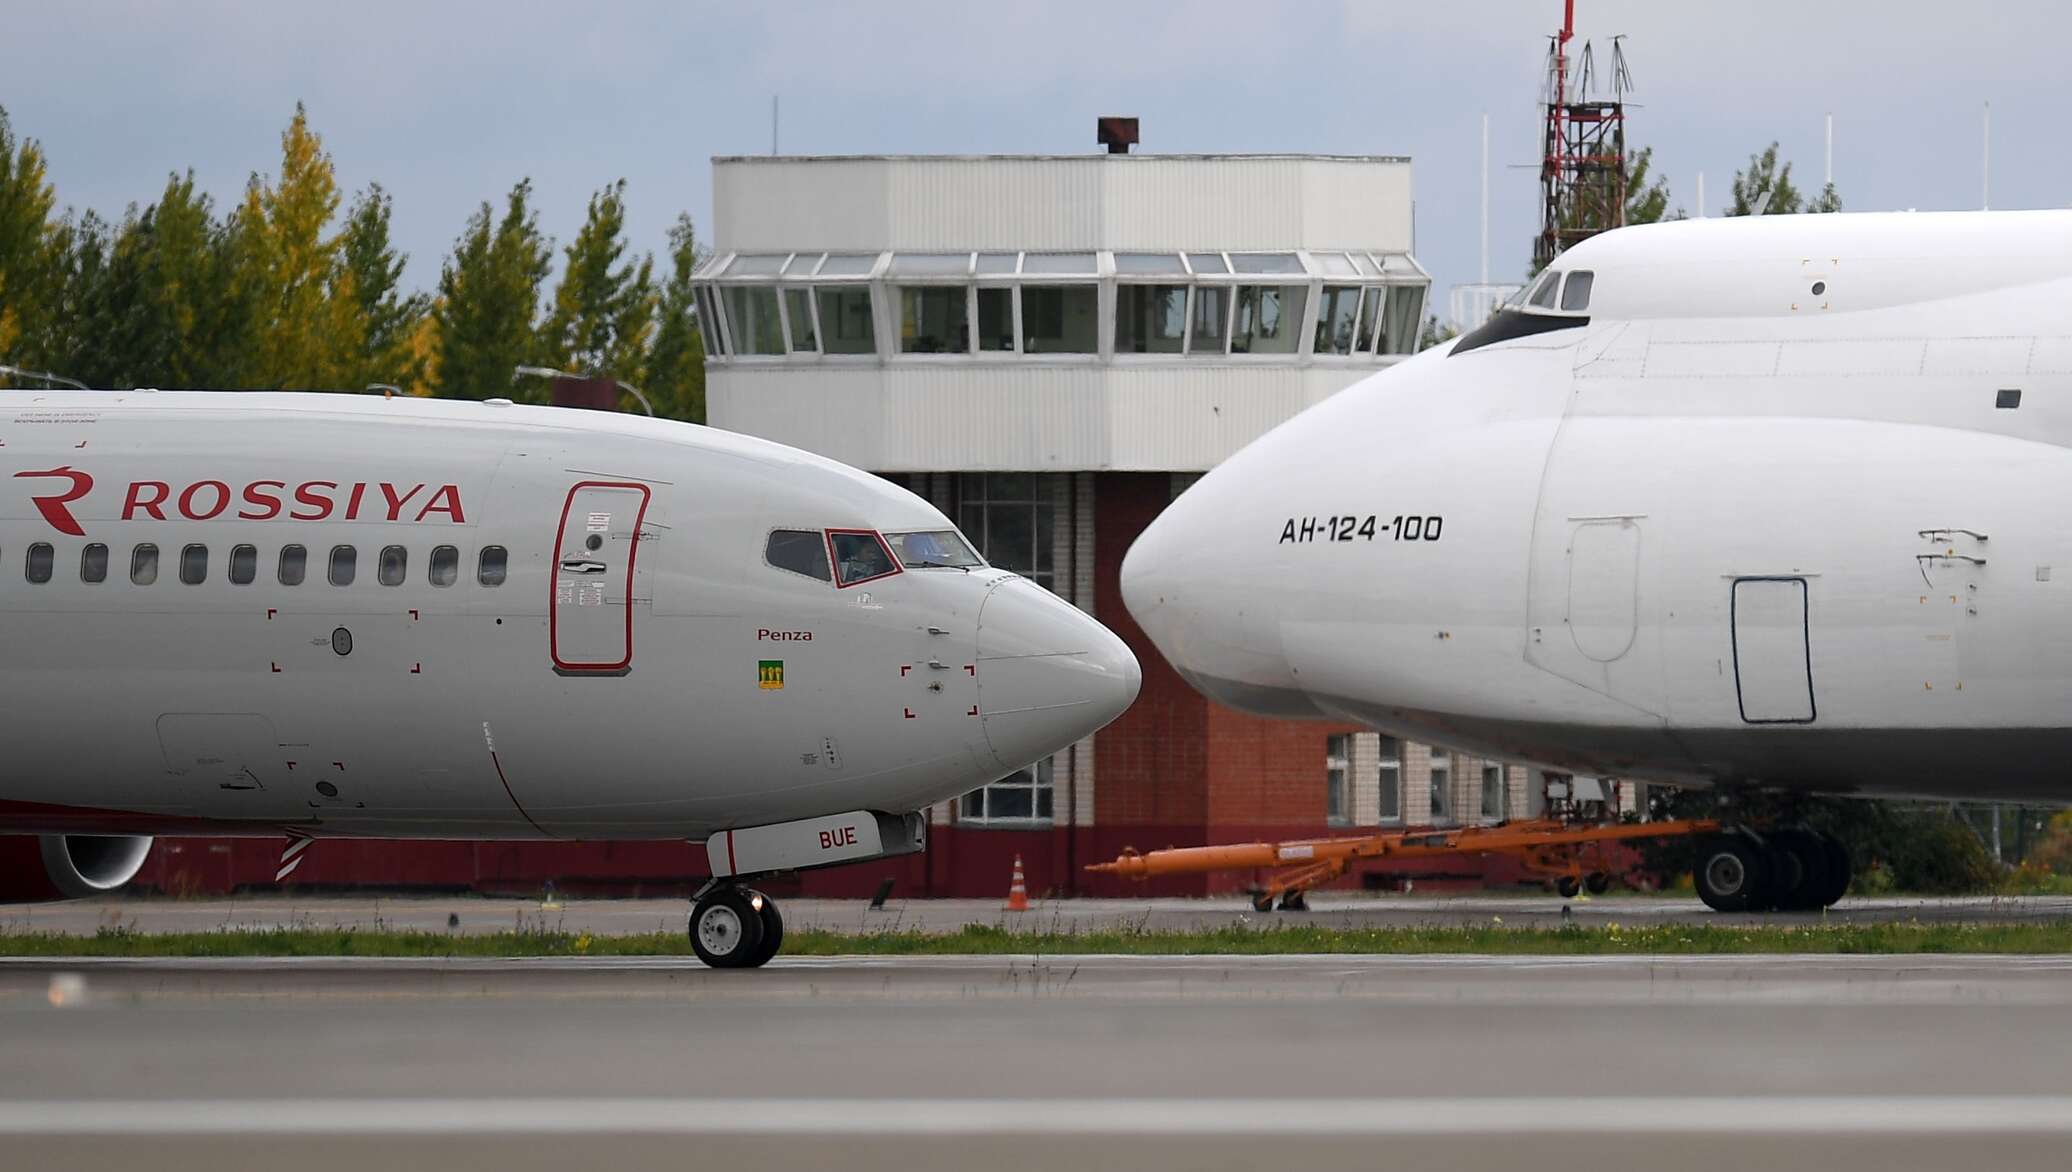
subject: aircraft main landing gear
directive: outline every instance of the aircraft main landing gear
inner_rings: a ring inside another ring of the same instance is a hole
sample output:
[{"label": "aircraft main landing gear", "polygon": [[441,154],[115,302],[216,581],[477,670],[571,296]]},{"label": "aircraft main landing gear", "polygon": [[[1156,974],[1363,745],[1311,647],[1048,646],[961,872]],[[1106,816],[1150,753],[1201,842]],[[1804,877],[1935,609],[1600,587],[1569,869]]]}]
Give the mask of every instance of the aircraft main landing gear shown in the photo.
[{"label": "aircraft main landing gear", "polygon": [[1848,891],[1852,866],[1845,846],[1830,836],[1799,828],[1785,828],[1759,838],[1751,834],[1731,831],[1710,837],[1702,843],[1693,875],[1697,894],[1708,907],[1720,912],[1816,910],[1833,905]]},{"label": "aircraft main landing gear", "polygon": [[693,950],[704,963],[714,968],[754,968],[767,963],[782,945],[785,924],[774,900],[758,891],[732,884],[711,886],[697,898],[689,918],[688,931]]}]

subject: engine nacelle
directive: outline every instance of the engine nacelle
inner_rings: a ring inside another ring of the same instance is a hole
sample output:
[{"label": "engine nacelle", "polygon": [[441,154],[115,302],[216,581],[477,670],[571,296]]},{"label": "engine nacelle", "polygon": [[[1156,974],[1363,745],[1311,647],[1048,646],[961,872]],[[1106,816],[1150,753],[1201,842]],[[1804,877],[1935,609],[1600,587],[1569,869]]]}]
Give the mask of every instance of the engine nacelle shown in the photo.
[{"label": "engine nacelle", "polygon": [[134,836],[45,835],[0,837],[0,902],[32,902],[86,897],[118,890],[140,872],[153,844],[153,838]]}]

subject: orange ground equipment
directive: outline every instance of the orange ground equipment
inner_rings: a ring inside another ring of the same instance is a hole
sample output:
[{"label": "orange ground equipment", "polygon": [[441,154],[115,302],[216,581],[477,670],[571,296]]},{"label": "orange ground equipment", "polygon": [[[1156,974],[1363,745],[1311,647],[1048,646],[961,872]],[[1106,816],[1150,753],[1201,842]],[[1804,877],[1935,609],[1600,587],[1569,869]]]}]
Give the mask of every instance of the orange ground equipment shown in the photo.
[{"label": "orange ground equipment", "polygon": [[1252,896],[1255,910],[1305,910],[1305,892],[1345,875],[1355,864],[1368,860],[1437,860],[1483,855],[1505,855],[1518,862],[1527,877],[1548,883],[1565,896],[1606,890],[1612,871],[1606,848],[1612,843],[1703,834],[1721,827],[1713,820],[1676,820],[1645,822],[1587,822],[1558,818],[1544,818],[1479,827],[1411,829],[1356,837],[1164,849],[1141,854],[1127,848],[1114,862],[1091,864],[1086,870],[1140,880],[1163,876],[1238,870],[1272,871]]},{"label": "orange ground equipment", "polygon": [[1014,862],[1010,890],[1003,910],[1016,912],[1025,911],[1029,908],[1022,858],[1017,853]]}]

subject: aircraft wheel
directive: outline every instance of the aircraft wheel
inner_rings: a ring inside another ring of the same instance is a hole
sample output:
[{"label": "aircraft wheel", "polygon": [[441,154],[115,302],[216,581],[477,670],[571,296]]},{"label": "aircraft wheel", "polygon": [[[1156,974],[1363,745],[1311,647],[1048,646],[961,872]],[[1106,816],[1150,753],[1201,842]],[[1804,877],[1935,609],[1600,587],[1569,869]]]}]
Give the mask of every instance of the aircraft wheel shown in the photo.
[{"label": "aircraft wheel", "polygon": [[776,902],[760,892],[750,892],[750,904],[760,903],[759,913],[762,925],[762,937],[755,959],[746,967],[760,967],[776,955],[780,949],[785,936],[785,925]]},{"label": "aircraft wheel", "polygon": [[1251,897],[1251,904],[1256,912],[1265,913],[1274,910],[1274,901],[1272,896],[1263,892],[1256,892]]},{"label": "aircraft wheel", "polygon": [[1831,907],[1846,894],[1853,878],[1853,863],[1849,850],[1840,840],[1830,835],[1823,834],[1818,836],[1820,845],[1827,858],[1828,873],[1826,886],[1819,894],[1818,907]]},{"label": "aircraft wheel", "polygon": [[1282,896],[1279,905],[1279,910],[1286,912],[1309,912],[1305,894],[1298,890],[1292,890]]},{"label": "aircraft wheel", "polygon": [[689,922],[689,936],[694,951],[703,962],[714,968],[743,968],[762,963],[767,957],[758,959],[765,929],[762,914],[751,902],[751,893],[739,887],[725,886],[711,891],[694,905]]},{"label": "aircraft wheel", "polygon": [[1584,888],[1594,895],[1602,895],[1608,890],[1611,882],[1610,876],[1602,872],[1592,872],[1584,878]]},{"label": "aircraft wheel", "polygon": [[1770,873],[1766,853],[1747,838],[1739,835],[1718,835],[1706,840],[1701,848],[1694,872],[1694,884],[1698,895],[1709,908],[1721,912],[1743,912],[1760,906]]},{"label": "aircraft wheel", "polygon": [[1831,882],[1829,858],[1823,840],[1809,830],[1787,829],[1771,834],[1769,844],[1773,859],[1773,875],[1777,878],[1772,899],[1774,906],[1787,911],[1807,911],[1823,906],[1821,901]]},{"label": "aircraft wheel", "polygon": [[1560,896],[1566,899],[1574,898],[1582,891],[1582,883],[1575,876],[1564,876],[1556,881],[1556,889]]}]

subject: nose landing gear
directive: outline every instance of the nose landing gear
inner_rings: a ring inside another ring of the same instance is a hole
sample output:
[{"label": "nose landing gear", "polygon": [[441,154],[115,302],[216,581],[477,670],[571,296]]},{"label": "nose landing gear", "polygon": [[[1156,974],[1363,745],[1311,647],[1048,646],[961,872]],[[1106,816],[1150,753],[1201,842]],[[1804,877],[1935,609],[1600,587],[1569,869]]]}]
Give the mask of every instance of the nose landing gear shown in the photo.
[{"label": "nose landing gear", "polygon": [[774,900],[760,892],[733,883],[710,887],[698,897],[690,914],[688,929],[693,950],[704,963],[714,968],[754,968],[767,963],[781,947],[785,925]]}]

